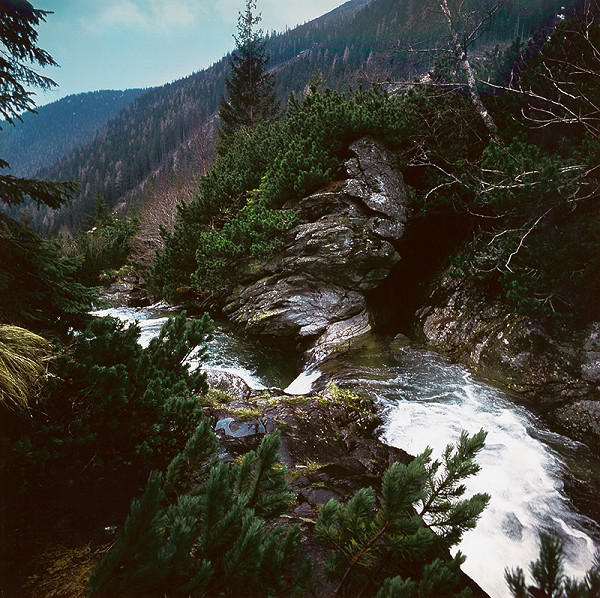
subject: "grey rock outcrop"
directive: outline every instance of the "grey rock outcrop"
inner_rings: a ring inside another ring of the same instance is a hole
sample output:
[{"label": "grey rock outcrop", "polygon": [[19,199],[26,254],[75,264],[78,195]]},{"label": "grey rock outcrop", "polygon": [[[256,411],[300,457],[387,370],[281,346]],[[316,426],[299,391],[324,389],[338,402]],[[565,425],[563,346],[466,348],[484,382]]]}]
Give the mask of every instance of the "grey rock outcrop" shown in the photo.
[{"label": "grey rock outcrop", "polygon": [[297,337],[309,341],[308,362],[317,362],[336,350],[344,349],[368,335],[371,329],[365,294],[377,287],[400,258],[391,243],[402,236],[406,219],[406,190],[401,176],[396,168],[394,156],[380,143],[370,138],[363,138],[349,147],[355,156],[345,164],[349,177],[288,207],[298,210],[299,223],[287,233],[285,248],[266,263],[254,266],[242,285],[235,289],[224,308],[227,317],[249,333]]},{"label": "grey rock outcrop", "polygon": [[549,321],[532,319],[515,313],[506,305],[486,297],[485,292],[472,281],[454,278],[447,271],[434,282],[431,293],[422,308],[417,311],[414,329],[415,336],[432,348],[443,352],[464,363],[480,375],[500,385],[519,392],[529,399],[569,436],[584,441],[596,450],[600,439],[600,323],[590,324],[585,331],[576,331]]}]

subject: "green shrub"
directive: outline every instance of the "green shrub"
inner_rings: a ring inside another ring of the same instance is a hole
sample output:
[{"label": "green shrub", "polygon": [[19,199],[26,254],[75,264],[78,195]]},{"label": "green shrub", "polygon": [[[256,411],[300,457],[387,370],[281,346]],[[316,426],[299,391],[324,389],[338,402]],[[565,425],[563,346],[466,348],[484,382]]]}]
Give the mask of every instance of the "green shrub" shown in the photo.
[{"label": "green shrub", "polygon": [[153,468],[163,467],[183,446],[202,418],[202,409],[194,393],[206,391],[205,374],[199,371],[191,372],[186,361],[195,351],[202,360],[204,344],[210,336],[211,323],[208,317],[188,323],[184,313],[166,322],[158,336],[145,349],[138,344],[140,330],[136,325],[127,326],[111,318],[95,318],[84,332],[72,336],[70,346],[53,360],[49,379],[40,394],[40,400],[26,431],[11,448],[13,462],[24,467],[23,476],[36,485],[94,487],[101,480],[111,480],[111,484],[133,487]]},{"label": "green shrub", "polygon": [[80,260],[79,277],[84,283],[91,286],[99,284],[103,273],[120,269],[126,262],[129,256],[130,242],[137,229],[137,224],[133,220],[110,215],[106,220],[89,230],[79,232],[67,248],[67,242],[63,242],[64,251],[70,255],[76,257]]},{"label": "green shrub", "polygon": [[293,500],[278,453],[280,442],[278,432],[264,438],[258,450],[246,454],[241,463],[223,464],[216,457],[218,443],[206,420],[198,428],[182,452],[170,463],[164,482],[157,472],[151,473],[143,497],[133,500],[129,515],[115,545],[93,572],[88,585],[90,596],[137,596],[141,593],[177,596],[202,595],[287,595],[301,591],[306,581],[306,568],[302,568],[300,576],[290,574],[295,566],[295,553],[301,537],[298,526],[286,528],[265,524],[285,509]]},{"label": "green shrub", "polygon": [[486,213],[493,224],[480,229],[474,242],[453,259],[460,273],[486,280],[497,280],[504,299],[526,315],[552,315],[590,319],[597,317],[598,308],[594,299],[600,291],[600,284],[595,273],[600,269],[600,221],[592,202],[576,199],[580,190],[589,184],[584,168],[574,162],[575,157],[567,159],[556,153],[546,154],[538,146],[516,139],[503,148],[491,144],[483,153],[480,192],[469,209]]},{"label": "green shrub", "polygon": [[221,230],[206,228],[201,232],[197,243],[198,247],[196,253],[197,268],[192,277],[192,284],[199,289],[218,289],[231,284],[235,277],[223,277],[224,273],[232,268],[238,260],[245,258],[264,259],[274,254],[283,244],[282,234],[292,225],[297,216],[290,210],[269,209],[260,198],[254,199],[259,193],[249,193],[248,202],[230,222],[226,223]]},{"label": "green shrub", "polygon": [[600,595],[600,562],[596,556],[593,565],[587,572],[583,580],[578,581],[565,575],[564,570],[564,546],[561,540],[543,532],[540,536],[540,557],[529,565],[534,584],[528,585],[522,568],[518,567],[512,571],[506,569],[505,578],[512,594],[516,598],[595,598]]},{"label": "green shrub", "polygon": [[216,290],[224,284],[233,285],[239,278],[235,271],[239,260],[248,256],[258,259],[272,255],[282,244],[282,233],[293,225],[295,218],[292,210],[280,210],[285,203],[292,206],[294,200],[333,180],[344,158],[347,144],[363,135],[393,135],[398,129],[398,104],[378,88],[347,94],[329,91],[321,92],[313,87],[303,102],[292,98],[286,118],[270,125],[262,124],[252,130],[242,129],[232,136],[207,175],[200,180],[198,198],[179,209],[174,231],[165,235],[165,249],[157,258],[150,277],[153,290],[173,301],[192,284],[199,292]]}]

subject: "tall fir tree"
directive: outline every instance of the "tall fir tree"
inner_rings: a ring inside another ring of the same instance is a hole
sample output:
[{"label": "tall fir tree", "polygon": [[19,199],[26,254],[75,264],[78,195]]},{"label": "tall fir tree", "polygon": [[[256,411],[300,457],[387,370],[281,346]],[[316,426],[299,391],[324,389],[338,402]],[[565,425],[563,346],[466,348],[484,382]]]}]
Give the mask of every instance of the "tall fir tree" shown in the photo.
[{"label": "tall fir tree", "polygon": [[243,127],[253,128],[260,122],[274,120],[280,107],[275,92],[275,81],[273,75],[266,70],[269,59],[265,46],[265,40],[261,29],[255,29],[261,20],[260,14],[256,14],[256,0],[246,0],[246,11],[239,13],[237,29],[237,35],[234,36],[236,47],[230,58],[230,72],[225,82],[227,94],[221,98],[219,113],[221,121],[219,133],[220,139],[224,140]]},{"label": "tall fir tree", "polygon": [[[73,259],[60,257],[56,244],[40,238],[27,227],[7,215],[7,209],[17,207],[28,200],[40,206],[59,207],[67,201],[78,184],[71,182],[58,183],[17,177],[0,172],[0,321],[30,327],[39,330],[57,327],[64,329],[83,323],[85,313],[92,308],[92,295],[74,278],[77,265]],[[21,119],[21,112],[34,110],[31,88],[50,89],[56,85],[54,81],[37,73],[35,68],[57,65],[51,56],[37,45],[38,35],[36,27],[45,20],[49,12],[33,8],[27,0],[0,1],[0,115],[9,125]],[[9,163],[0,158],[0,171],[9,168]]]}]

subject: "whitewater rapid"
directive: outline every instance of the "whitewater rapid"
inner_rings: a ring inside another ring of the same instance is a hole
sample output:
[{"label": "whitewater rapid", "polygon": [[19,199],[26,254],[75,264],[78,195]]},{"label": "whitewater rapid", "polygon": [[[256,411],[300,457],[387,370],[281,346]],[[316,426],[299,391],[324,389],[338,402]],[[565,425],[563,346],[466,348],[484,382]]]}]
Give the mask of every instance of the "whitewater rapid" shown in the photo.
[{"label": "whitewater rapid", "polygon": [[[494,598],[511,597],[504,578],[504,569],[520,566],[527,572],[529,563],[539,555],[539,530],[558,534],[565,543],[565,572],[571,576],[581,577],[592,564],[596,547],[591,535],[596,524],[575,512],[563,492],[562,474],[565,464],[559,455],[544,442],[543,437],[552,435],[528,411],[516,405],[497,389],[477,381],[462,367],[444,362],[436,355],[425,352],[407,353],[402,362],[394,367],[384,385],[395,387],[391,392],[382,392],[380,397],[388,403],[383,440],[416,455],[430,445],[438,457],[448,443],[456,443],[463,429],[472,434],[483,428],[487,433],[486,444],[477,460],[481,467],[479,474],[467,481],[468,493],[487,492],[491,498],[475,529],[467,533],[457,548],[468,557],[462,569]],[[571,443],[568,439],[554,435],[553,442]],[[376,392],[377,382],[365,381]]]},{"label": "whitewater rapid", "polygon": [[[467,557],[462,569],[493,598],[507,598],[511,596],[504,579],[505,569],[520,566],[528,573],[528,564],[539,555],[539,531],[548,531],[559,535],[565,543],[565,572],[580,579],[591,565],[600,533],[597,524],[576,511],[564,493],[562,479],[566,466],[565,459],[552,447],[561,446],[577,450],[577,443],[547,430],[538,419],[500,390],[474,379],[464,367],[450,363],[435,353],[408,347],[398,352],[381,351],[368,355],[346,355],[339,364],[328,364],[327,375],[318,369],[301,372],[296,378],[293,357],[234,335],[226,328],[217,327],[203,367],[228,369],[241,376],[254,388],[280,387],[290,394],[305,394],[328,378],[372,396],[385,406],[385,423],[381,432],[383,441],[416,455],[430,445],[438,458],[447,444],[455,442],[463,429],[472,434],[483,428],[487,433],[486,445],[478,458],[481,472],[467,481],[468,493],[486,492],[492,496],[475,529],[467,533],[457,548]],[[137,322],[141,329],[140,343],[146,347],[170,314],[160,309],[115,308],[95,313],[98,315],[111,315],[129,322]]]}]

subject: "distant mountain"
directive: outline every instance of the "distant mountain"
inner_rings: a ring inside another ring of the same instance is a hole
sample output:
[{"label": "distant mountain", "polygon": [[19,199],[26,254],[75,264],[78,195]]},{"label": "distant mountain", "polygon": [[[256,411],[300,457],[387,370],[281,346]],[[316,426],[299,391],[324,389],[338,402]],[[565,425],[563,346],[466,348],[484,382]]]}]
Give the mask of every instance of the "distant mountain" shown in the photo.
[{"label": "distant mountain", "polygon": [[[210,67],[181,80],[146,92],[113,117],[87,146],[78,147],[51,167],[38,172],[40,177],[50,180],[80,180],[81,188],[73,203],[57,213],[32,211],[28,215],[39,228],[55,232],[62,226],[78,229],[93,208],[95,195],[101,194],[112,209],[141,197],[144,183],[161,173],[177,173],[180,177],[189,178],[202,174],[209,158],[215,119],[228,67],[228,56]],[[326,15],[281,34],[270,35],[267,39],[271,68],[276,75],[278,93],[284,101],[292,93],[303,93],[318,68],[328,87],[335,89],[370,85],[374,82],[406,80],[426,70],[432,61],[430,55],[406,52],[408,46],[431,47],[445,35],[445,26],[434,13],[424,13],[422,0],[350,0]],[[509,0],[481,38],[480,44],[506,43],[519,36],[526,37],[545,20],[554,18],[564,3],[559,0]],[[471,0],[475,8],[479,5],[476,0]]]},{"label": "distant mountain", "polygon": [[40,169],[48,166],[67,154],[75,148],[90,142],[96,132],[101,128],[118,112],[146,91],[138,88],[124,91],[100,91],[77,94],[66,97],[37,109],[37,113],[26,112],[22,116],[22,121],[16,121],[15,127],[6,122],[0,122],[0,157],[8,161],[11,167],[10,173],[16,176],[30,176]]}]

